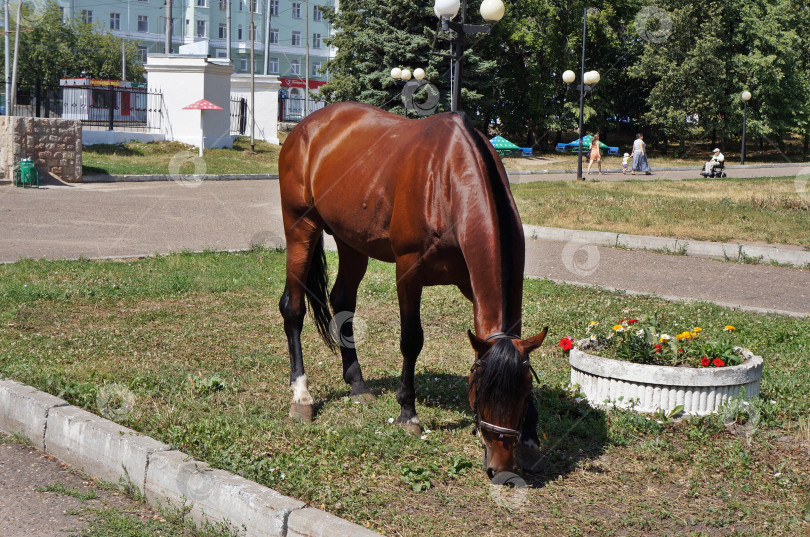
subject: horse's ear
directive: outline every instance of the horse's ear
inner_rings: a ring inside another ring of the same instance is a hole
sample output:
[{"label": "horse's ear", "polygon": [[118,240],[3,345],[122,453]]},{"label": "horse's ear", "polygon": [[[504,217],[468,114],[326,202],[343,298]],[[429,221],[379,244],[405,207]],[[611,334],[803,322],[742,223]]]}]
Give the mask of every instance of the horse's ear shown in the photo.
[{"label": "horse's ear", "polygon": [[516,341],[515,344],[519,351],[527,356],[532,352],[541,346],[547,334],[548,328],[547,326],[538,334],[526,339]]},{"label": "horse's ear", "polygon": [[479,338],[468,329],[468,337],[472,346],[476,352],[479,357],[484,355],[492,346],[495,342],[488,342]]}]

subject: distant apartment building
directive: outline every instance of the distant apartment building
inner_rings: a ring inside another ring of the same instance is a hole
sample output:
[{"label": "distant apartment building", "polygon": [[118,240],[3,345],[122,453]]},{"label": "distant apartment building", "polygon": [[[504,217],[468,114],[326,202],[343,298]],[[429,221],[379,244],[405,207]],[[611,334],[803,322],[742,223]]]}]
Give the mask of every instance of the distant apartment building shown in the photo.
[{"label": "distant apartment building", "polygon": [[[251,9],[255,28],[254,45],[254,73],[265,74],[265,55],[267,58],[267,74],[279,75],[283,87],[304,89],[308,63],[310,89],[316,89],[327,81],[327,74],[321,71],[331,53],[325,42],[332,28],[324,16],[325,10],[335,10],[336,0],[194,0],[172,0],[172,41],[175,54],[180,45],[207,40],[210,57],[223,58],[227,57],[227,2],[231,1],[231,59],[237,73],[250,73],[250,35]],[[165,53],[166,0],[108,0],[102,4],[96,0],[56,0],[66,19],[76,18],[105,27],[118,37],[138,42],[141,59],[145,63],[149,53]]]}]

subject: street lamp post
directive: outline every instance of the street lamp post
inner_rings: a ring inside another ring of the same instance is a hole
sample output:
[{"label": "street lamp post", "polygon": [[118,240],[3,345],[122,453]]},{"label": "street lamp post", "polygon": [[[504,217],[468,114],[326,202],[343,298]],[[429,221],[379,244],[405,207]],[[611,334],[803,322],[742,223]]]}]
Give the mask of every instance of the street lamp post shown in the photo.
[{"label": "street lamp post", "polygon": [[[390,73],[392,77],[397,83],[401,81],[406,86],[410,83],[418,84],[426,75],[424,69],[418,68],[411,72],[409,69],[393,68]],[[404,117],[407,117],[407,99],[405,99],[403,94]],[[411,82],[412,76],[417,82]]]},{"label": "street lamp post", "polygon": [[[457,111],[459,107],[462,81],[462,63],[464,52],[465,35],[480,33],[490,34],[491,26],[503,18],[505,8],[502,0],[484,0],[480,7],[481,15],[487,25],[477,25],[465,24],[467,0],[435,0],[434,11],[441,21],[443,30],[453,30],[456,34],[454,41],[454,53],[450,55],[441,53],[434,53],[440,56],[451,57],[454,61],[454,82],[451,101],[451,111]],[[460,8],[461,12],[460,22],[451,21],[458,13]]]},{"label": "street lamp post", "polygon": [[744,109],[742,129],[742,136],[741,151],[740,164],[744,166],[745,154],[745,145],[746,123],[747,106],[747,102],[751,99],[752,95],[749,91],[746,90],[741,93],[741,98],[744,104]]},{"label": "street lamp post", "polygon": [[[580,73],[580,84],[578,88],[580,92],[579,121],[579,139],[578,158],[577,179],[582,181],[582,168],[583,136],[584,97],[586,92],[592,90],[594,85],[600,81],[600,74],[596,71],[585,72],[585,50],[587,30],[587,17],[588,13],[592,8],[585,8],[583,11],[583,30]],[[569,86],[575,79],[575,72],[568,70],[563,73],[562,77],[564,82]]]},{"label": "street lamp post", "polygon": [[[579,124],[578,131],[579,137],[578,158],[577,179],[582,181],[582,168],[583,140],[584,136],[583,127],[584,105],[584,97],[585,93],[593,89],[593,86],[598,83],[601,78],[599,72],[595,71],[582,72],[581,83],[577,87],[580,91]],[[568,85],[574,82],[576,76],[574,72],[570,70],[566,70],[562,75],[563,81]]]}]

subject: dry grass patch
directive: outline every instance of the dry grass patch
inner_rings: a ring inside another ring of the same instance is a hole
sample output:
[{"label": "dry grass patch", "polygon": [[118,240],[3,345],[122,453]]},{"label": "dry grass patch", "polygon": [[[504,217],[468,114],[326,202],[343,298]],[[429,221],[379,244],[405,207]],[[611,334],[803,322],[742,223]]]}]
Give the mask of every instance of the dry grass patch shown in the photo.
[{"label": "dry grass patch", "polygon": [[512,190],[524,223],[563,228],[606,231],[712,241],[754,241],[810,247],[810,212],[805,209],[807,202],[797,193],[793,178],[704,180],[674,182],[668,181],[590,182],[586,183],[548,182],[513,185]]}]

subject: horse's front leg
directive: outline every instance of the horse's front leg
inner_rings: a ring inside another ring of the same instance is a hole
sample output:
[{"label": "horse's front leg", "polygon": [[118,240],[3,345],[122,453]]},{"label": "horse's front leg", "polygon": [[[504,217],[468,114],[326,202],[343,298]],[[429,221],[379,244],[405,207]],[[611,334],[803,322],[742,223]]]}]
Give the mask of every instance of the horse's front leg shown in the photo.
[{"label": "horse's front leg", "polygon": [[414,382],[415,364],[424,342],[424,336],[421,324],[420,311],[422,288],[412,264],[397,260],[397,290],[400,309],[401,327],[400,347],[403,357],[403,362],[400,387],[397,392],[397,400],[401,406],[401,413],[396,421],[408,432],[414,434],[421,434],[421,429],[415,406],[415,387]]}]

